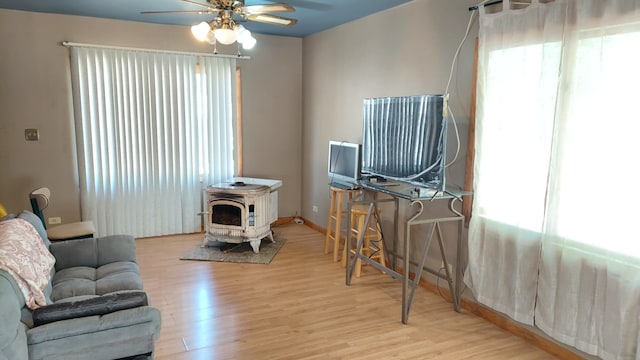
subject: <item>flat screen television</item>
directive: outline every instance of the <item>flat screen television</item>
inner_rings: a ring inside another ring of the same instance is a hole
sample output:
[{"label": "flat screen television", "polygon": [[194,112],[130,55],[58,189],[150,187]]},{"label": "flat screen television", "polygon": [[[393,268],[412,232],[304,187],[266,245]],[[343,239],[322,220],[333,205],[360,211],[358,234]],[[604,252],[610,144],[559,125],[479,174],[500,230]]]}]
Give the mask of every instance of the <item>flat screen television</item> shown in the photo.
[{"label": "flat screen television", "polygon": [[369,98],[364,100],[362,155],[362,174],[365,175],[406,182],[435,190],[444,191],[445,185],[445,159],[447,127],[446,119],[443,115],[444,95],[420,95],[399,97]]},{"label": "flat screen television", "polygon": [[343,141],[330,140],[329,144],[328,155],[328,174],[330,183],[338,186],[343,185],[350,187],[354,186],[360,178],[361,171],[361,145],[359,144]]}]

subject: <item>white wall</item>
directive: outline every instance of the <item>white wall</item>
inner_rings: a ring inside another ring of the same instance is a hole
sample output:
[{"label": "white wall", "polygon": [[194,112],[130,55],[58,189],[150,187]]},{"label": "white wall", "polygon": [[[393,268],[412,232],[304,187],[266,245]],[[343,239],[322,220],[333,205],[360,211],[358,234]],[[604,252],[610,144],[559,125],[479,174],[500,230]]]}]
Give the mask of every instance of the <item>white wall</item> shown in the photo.
[{"label": "white wall", "polygon": [[[61,216],[64,222],[78,221],[80,217],[78,183],[76,170],[69,72],[68,49],[60,45],[63,40],[84,43],[184,51],[211,52],[213,48],[193,41],[189,27],[160,25],[84,17],[0,10],[0,114],[0,201],[12,213],[29,208],[28,193],[38,186],[49,186],[52,191],[52,203],[47,211],[47,216]],[[271,36],[256,34],[258,42],[255,49],[245,52],[253,59],[238,62],[242,72],[244,95],[244,175],[281,179],[285,184],[280,192],[279,211],[281,216],[293,215],[299,211],[301,182],[300,161],[302,39]],[[40,132],[40,141],[28,142],[24,140],[24,128],[37,128]],[[233,55],[236,48],[219,50]],[[291,160],[285,163],[280,160],[285,157]]]},{"label": "white wall", "polygon": [[302,174],[301,164],[302,160],[301,145],[302,123],[302,39],[273,36],[258,36],[258,52],[253,59],[242,64],[243,87],[244,169],[244,176],[274,178],[283,180],[283,186],[278,194],[279,217],[289,217],[300,213],[301,202]]}]

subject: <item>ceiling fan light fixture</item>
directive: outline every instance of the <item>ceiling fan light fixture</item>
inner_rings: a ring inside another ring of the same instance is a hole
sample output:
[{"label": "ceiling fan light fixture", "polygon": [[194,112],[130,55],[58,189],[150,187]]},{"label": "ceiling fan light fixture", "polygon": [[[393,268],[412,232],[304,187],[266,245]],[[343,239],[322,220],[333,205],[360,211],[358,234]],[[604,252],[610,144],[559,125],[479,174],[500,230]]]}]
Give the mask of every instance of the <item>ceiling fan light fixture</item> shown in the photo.
[{"label": "ceiling fan light fixture", "polygon": [[257,40],[255,38],[251,37],[249,37],[242,42],[242,45],[243,49],[248,50],[252,49],[256,44]]},{"label": "ceiling fan light fixture", "polygon": [[243,33],[248,30],[242,25],[241,24],[237,24],[234,29],[235,33],[236,31],[236,36],[239,40],[241,38]]},{"label": "ceiling fan light fixture", "polygon": [[[255,21],[267,24],[289,27],[297,23],[296,19],[279,16],[273,13],[292,12],[296,11],[291,5],[284,3],[245,5],[245,0],[206,0],[206,4],[191,0],[180,0],[192,5],[199,6],[200,10],[153,11],[141,13],[159,14],[170,13],[193,14],[215,14],[215,18],[208,22],[204,21],[191,27],[192,34],[199,41],[214,45],[214,53],[218,53],[215,49],[218,42],[226,45],[230,45],[237,41],[239,50],[241,44],[244,49],[250,49],[254,47],[257,41],[245,27],[237,23],[237,21]],[[274,2],[277,0],[268,0]]]},{"label": "ceiling fan light fixture", "polygon": [[249,39],[253,37],[252,36],[251,32],[241,25],[238,25],[235,29],[237,41],[240,43],[243,43]]},{"label": "ceiling fan light fixture", "polygon": [[206,22],[204,22],[204,21],[200,23],[191,27],[191,30],[194,37],[198,40],[203,42],[208,40],[207,34],[211,31],[211,29],[210,25]]},{"label": "ceiling fan light fixture", "polygon": [[236,34],[234,30],[225,28],[219,28],[214,31],[216,40],[221,43],[227,45],[231,44],[236,41]]},{"label": "ceiling fan light fixture", "polygon": [[215,32],[212,30],[211,30],[207,33],[206,37],[206,41],[211,44],[214,45],[215,45],[216,41]]}]

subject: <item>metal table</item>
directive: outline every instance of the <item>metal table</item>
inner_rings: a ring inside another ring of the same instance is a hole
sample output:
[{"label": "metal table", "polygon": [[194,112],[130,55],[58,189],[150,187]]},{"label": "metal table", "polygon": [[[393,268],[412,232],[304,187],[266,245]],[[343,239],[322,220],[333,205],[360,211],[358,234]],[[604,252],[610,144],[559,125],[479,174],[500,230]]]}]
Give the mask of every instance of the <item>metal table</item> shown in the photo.
[{"label": "metal table", "polygon": [[[368,204],[368,212],[364,223],[369,224],[372,215],[380,203],[393,202],[394,206],[394,224],[393,251],[387,252],[393,255],[390,267],[386,267],[361,254],[364,238],[364,231],[358,237],[356,245],[355,256],[351,262],[347,256],[346,277],[346,285],[351,285],[351,282],[356,260],[359,259],[384,272],[396,279],[401,279],[403,284],[402,293],[402,323],[407,325],[409,312],[417,286],[424,270],[446,280],[453,299],[453,306],[455,311],[460,312],[460,295],[462,283],[462,259],[460,255],[462,242],[462,230],[464,222],[464,216],[455,207],[455,203],[461,200],[462,192],[452,192],[448,191],[440,192],[417,187],[411,184],[400,182],[390,182],[374,183],[361,180],[360,185],[366,195],[373,195],[372,199],[349,202],[349,214],[354,203],[361,203]],[[444,239],[440,225],[447,222],[457,222],[457,240],[455,262],[455,277],[450,273],[444,245]],[[425,242],[419,255],[419,263],[410,262],[411,226],[429,224]],[[398,234],[398,212],[400,199],[408,200],[411,207],[416,207],[415,213],[405,221],[406,230],[404,234],[402,254],[398,254],[397,244]],[[429,247],[435,233],[437,239],[445,273],[444,275],[437,271],[424,267]],[[430,217],[426,218],[422,216],[426,203],[447,200],[450,213],[446,216]],[[398,257],[403,260],[402,273],[398,273],[396,261]],[[410,265],[416,266],[416,271],[414,279],[409,279]],[[349,230],[346,245],[351,248],[353,239]],[[379,195],[387,195],[382,199]],[[353,227],[349,220],[349,228]]]}]

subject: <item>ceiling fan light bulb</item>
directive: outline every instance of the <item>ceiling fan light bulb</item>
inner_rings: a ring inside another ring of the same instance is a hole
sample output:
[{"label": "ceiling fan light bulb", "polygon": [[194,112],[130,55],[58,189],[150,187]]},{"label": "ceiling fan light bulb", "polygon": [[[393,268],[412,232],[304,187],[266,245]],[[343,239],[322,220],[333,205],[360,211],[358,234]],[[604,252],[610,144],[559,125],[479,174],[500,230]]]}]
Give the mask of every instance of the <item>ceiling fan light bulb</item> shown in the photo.
[{"label": "ceiling fan light bulb", "polygon": [[192,33],[195,38],[200,41],[206,41],[207,39],[207,35],[210,31],[211,29],[208,23],[206,22],[200,22],[202,23],[192,26],[191,29]]},{"label": "ceiling fan light bulb", "polygon": [[244,27],[243,25],[239,24],[235,27],[236,38],[239,43],[242,43],[247,37],[251,35],[251,32]]},{"label": "ceiling fan light bulb", "polygon": [[220,28],[215,30],[215,37],[217,41],[223,44],[227,45],[231,44],[236,41],[236,35],[234,31],[234,30],[224,28]]},{"label": "ceiling fan light bulb", "polygon": [[245,27],[243,25],[239,24],[237,24],[237,25],[234,30],[235,30],[237,36],[239,36],[245,31],[247,31]]},{"label": "ceiling fan light bulb", "polygon": [[252,49],[255,45],[256,45],[257,41],[255,38],[251,37],[249,37],[242,42],[243,49],[248,50]]},{"label": "ceiling fan light bulb", "polygon": [[237,34],[237,40],[239,43],[243,43],[247,41],[252,38],[252,35],[250,31],[245,29],[245,30]]},{"label": "ceiling fan light bulb", "polygon": [[213,30],[212,30],[208,32],[206,36],[206,41],[211,44],[215,44],[216,42],[215,34]]}]

